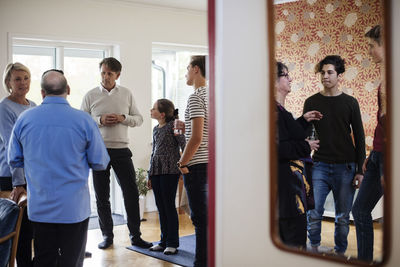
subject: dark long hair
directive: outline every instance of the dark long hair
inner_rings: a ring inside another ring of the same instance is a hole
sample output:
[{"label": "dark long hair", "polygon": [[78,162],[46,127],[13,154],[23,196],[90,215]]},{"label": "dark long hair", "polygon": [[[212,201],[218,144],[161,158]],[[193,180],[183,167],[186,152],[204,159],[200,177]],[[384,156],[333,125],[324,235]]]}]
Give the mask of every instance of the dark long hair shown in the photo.
[{"label": "dark long hair", "polygon": [[178,109],[175,109],[173,102],[167,99],[161,99],[157,100],[157,107],[159,112],[161,113],[165,113],[165,121],[168,122],[179,118],[178,113]]}]

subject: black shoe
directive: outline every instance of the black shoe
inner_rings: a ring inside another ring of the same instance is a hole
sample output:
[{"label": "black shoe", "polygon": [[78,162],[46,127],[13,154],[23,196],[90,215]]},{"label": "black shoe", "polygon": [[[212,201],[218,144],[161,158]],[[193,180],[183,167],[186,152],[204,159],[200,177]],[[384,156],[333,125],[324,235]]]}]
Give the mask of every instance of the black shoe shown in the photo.
[{"label": "black shoe", "polygon": [[113,240],[111,239],[104,239],[104,241],[98,244],[98,248],[101,249],[106,249],[110,247],[113,243]]},{"label": "black shoe", "polygon": [[142,248],[149,248],[153,246],[153,244],[144,240],[140,238],[132,240],[131,239],[131,243],[134,247],[135,246]]},{"label": "black shoe", "polygon": [[85,258],[91,258],[92,257],[92,253],[87,251],[85,253]]}]

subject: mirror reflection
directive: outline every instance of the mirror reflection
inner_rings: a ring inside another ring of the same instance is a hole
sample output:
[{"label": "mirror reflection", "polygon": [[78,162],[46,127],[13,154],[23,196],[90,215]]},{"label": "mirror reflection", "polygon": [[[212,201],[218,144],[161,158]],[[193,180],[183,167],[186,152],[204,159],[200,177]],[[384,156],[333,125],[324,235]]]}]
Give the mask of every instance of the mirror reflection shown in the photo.
[{"label": "mirror reflection", "polygon": [[345,259],[357,259],[366,262],[381,262],[383,257],[383,198],[384,174],[383,165],[385,132],[386,96],[384,82],[384,56],[382,20],[383,16],[383,4],[379,0],[363,1],[330,1],[300,0],[296,1],[280,1],[274,5],[275,18],[275,55],[276,63],[275,88],[278,140],[278,193],[279,235],[283,244],[320,255],[332,255]]}]

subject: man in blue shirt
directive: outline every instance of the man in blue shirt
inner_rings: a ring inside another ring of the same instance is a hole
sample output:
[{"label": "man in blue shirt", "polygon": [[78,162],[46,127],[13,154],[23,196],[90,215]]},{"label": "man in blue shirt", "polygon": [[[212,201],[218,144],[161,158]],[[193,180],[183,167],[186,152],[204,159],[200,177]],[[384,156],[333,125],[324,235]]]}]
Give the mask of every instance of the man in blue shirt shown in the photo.
[{"label": "man in blue shirt", "polygon": [[89,168],[96,170],[102,170],[106,168],[109,162],[109,157],[101,135],[95,122],[87,113],[73,108],[68,104],[66,98],[70,90],[62,71],[50,70],[43,74],[41,82],[43,103],[39,106],[21,114],[16,122],[11,136],[8,154],[8,162],[12,168],[22,167],[25,169],[28,197],[28,217],[33,223],[35,235],[34,250],[35,257],[34,266],[82,266],[86,244],[88,223],[90,212],[90,201],[88,183]]}]

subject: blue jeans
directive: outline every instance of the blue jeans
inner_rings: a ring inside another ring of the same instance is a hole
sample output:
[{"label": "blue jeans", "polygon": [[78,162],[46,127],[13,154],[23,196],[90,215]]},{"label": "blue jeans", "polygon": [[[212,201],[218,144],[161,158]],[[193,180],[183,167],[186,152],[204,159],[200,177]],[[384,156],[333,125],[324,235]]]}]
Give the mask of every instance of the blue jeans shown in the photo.
[{"label": "blue jeans", "polygon": [[353,206],[352,213],[354,217],[354,221],[356,228],[356,232],[358,252],[358,259],[368,261],[373,261],[373,248],[374,238],[373,225],[371,213],[380,198],[383,194],[383,191],[381,183],[381,177],[383,174],[383,157],[382,152],[372,151],[367,162],[366,171],[357,196]]},{"label": "blue jeans", "polygon": [[189,173],[184,175],[184,184],[187,192],[189,205],[191,212],[191,219],[195,227],[196,241],[196,247],[195,256],[194,267],[203,267],[207,266],[207,237],[208,231],[207,226],[208,210],[207,206],[208,198],[207,166],[208,164],[198,164],[189,166]]},{"label": "blue jeans", "polygon": [[155,199],[156,204],[159,212],[159,216],[161,232],[161,239],[159,245],[163,247],[172,247],[176,248],[179,247],[179,226],[178,215],[176,210],[175,201],[178,182],[180,174],[165,174],[163,175],[155,175],[150,177]]},{"label": "blue jeans", "polygon": [[308,211],[307,216],[308,224],[307,228],[308,232],[308,237],[313,247],[319,246],[321,241],[321,223],[324,211],[324,205],[328,194],[332,189],[335,208],[335,231],[334,235],[335,243],[335,251],[338,253],[343,253],[346,251],[348,243],[347,238],[349,230],[349,214],[351,210],[355,190],[352,184],[355,173],[356,163],[332,164],[321,162],[315,162],[312,171],[312,178],[314,191],[315,205],[315,209]]}]

